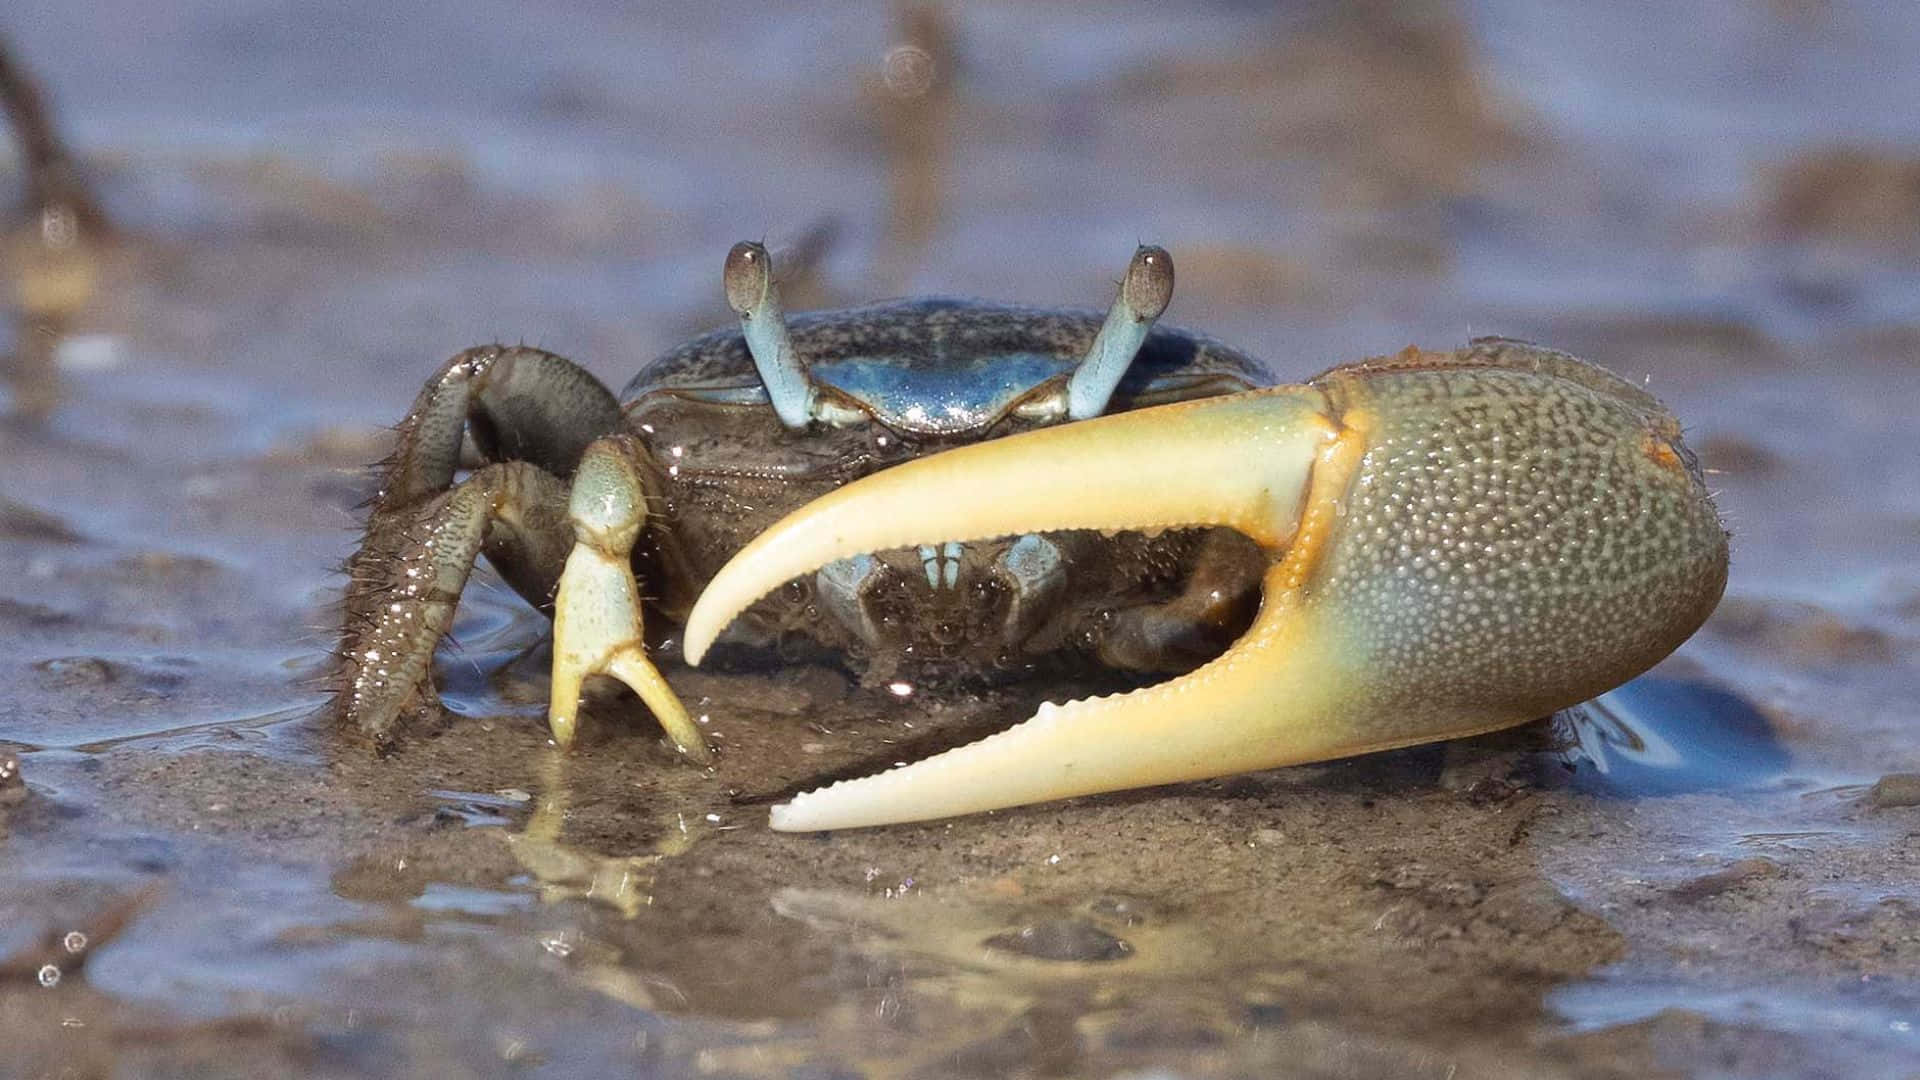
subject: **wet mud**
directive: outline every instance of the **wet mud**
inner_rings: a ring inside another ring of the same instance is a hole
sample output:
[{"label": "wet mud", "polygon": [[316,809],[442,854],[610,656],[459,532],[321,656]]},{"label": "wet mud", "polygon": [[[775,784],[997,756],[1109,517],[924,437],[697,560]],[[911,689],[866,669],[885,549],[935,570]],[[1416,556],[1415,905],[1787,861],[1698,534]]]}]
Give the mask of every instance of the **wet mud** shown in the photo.
[{"label": "wet mud", "polygon": [[[1093,6],[658,10],[572,5],[508,35],[486,17],[376,8],[81,7],[28,1],[0,25],[38,77],[114,229],[89,255],[90,290],[52,327],[16,301],[0,324],[10,375],[0,425],[0,1076],[1566,1076],[1912,1075],[1920,1058],[1920,664],[1920,461],[1910,437],[1920,389],[1920,121],[1920,32],[1900,4],[1684,5],[1657,26],[1582,4]],[[544,734],[545,620],[481,572],[439,662],[447,711],[383,757],[320,711],[356,506],[418,381],[462,347],[521,339],[574,357],[612,385],[689,332],[725,322],[718,270],[731,242],[760,237],[816,244],[809,284],[823,303],[929,290],[1045,304],[1099,305],[1135,242],[1166,244],[1183,274],[1168,321],[1209,330],[1297,380],[1341,360],[1498,332],[1554,343],[1644,381],[1686,421],[1735,538],[1729,597],[1701,634],[1650,676],[1572,714],[1496,737],[922,825],[811,836],[769,833],[765,805],[780,793],[965,742],[1096,683],[1018,683],[975,693],[871,687],[828,665],[665,671],[721,753],[711,772],[682,765],[632,697],[605,694],[565,755]],[[26,198],[26,167],[0,156],[0,184]]]}]

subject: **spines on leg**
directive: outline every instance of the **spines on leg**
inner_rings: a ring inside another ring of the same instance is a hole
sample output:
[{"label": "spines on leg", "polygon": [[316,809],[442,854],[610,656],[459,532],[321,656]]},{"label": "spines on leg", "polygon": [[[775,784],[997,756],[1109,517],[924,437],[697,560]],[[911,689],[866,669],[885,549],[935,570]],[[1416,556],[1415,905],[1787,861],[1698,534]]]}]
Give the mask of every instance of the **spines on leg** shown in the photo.
[{"label": "spines on leg", "polygon": [[487,483],[471,481],[415,506],[379,514],[351,563],[340,658],[339,705],[343,718],[380,743],[391,739],[402,713],[414,704],[433,701],[428,672],[436,645],[448,629],[472,565],[484,542],[491,495]]},{"label": "spines on leg", "polygon": [[[565,480],[592,439],[619,430],[623,420],[617,401],[594,377],[559,355],[522,347],[483,346],[451,357],[422,388],[397,430],[395,450],[383,463],[361,544],[349,559],[337,696],[342,716],[379,741],[391,739],[400,716],[411,704],[431,702],[430,666],[435,647],[448,628],[475,557],[483,550],[515,589],[536,605],[547,606],[572,539],[565,515]],[[491,462],[455,488],[464,442],[470,441]]]},{"label": "spines on leg", "polygon": [[448,488],[461,464],[462,439],[467,435],[489,461],[517,460],[530,462],[558,476],[569,476],[593,439],[620,431],[624,420],[617,399],[595,377],[563,357],[537,349],[489,345],[466,350],[452,357],[426,382],[398,427],[394,452],[379,465],[382,480],[372,503],[374,513],[407,505]]},{"label": "spines on leg", "polygon": [[564,483],[525,461],[488,465],[451,490],[411,506],[377,515],[360,550],[351,561],[340,660],[339,702],[344,718],[378,741],[391,740],[403,711],[433,701],[429,669],[437,643],[447,633],[476,556],[484,550],[516,588],[539,595],[550,593],[567,555]]}]

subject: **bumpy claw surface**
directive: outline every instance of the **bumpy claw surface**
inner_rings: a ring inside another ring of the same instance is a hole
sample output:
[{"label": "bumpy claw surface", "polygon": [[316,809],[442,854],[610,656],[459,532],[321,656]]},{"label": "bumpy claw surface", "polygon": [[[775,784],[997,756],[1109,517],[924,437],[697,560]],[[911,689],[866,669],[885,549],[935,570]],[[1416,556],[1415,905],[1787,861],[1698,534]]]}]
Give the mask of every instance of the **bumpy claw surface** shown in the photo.
[{"label": "bumpy claw surface", "polygon": [[922,820],[1072,796],[1237,773],[1483,732],[1532,720],[1600,693],[1648,669],[1690,636],[1716,605],[1726,582],[1727,537],[1672,415],[1643,390],[1568,354],[1492,339],[1454,353],[1407,352],[1330,371],[1306,384],[1145,409],[986,442],[922,459],[850,484],[793,513],[740,552],[712,581],[686,621],[686,657],[696,664],[727,622],[766,591],[835,559],[884,548],[1048,530],[1228,526],[1252,536],[1272,557],[1256,622],[1225,654],[1191,673],[1142,691],[1045,707],[1024,725],[924,761],[805,794],[773,810],[775,829],[814,830]]}]

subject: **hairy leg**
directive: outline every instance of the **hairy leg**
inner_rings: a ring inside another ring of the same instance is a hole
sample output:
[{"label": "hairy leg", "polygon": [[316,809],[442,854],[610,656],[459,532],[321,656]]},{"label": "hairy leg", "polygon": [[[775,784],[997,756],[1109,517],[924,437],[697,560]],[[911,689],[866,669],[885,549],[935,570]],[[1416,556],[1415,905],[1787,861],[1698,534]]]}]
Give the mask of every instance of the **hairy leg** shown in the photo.
[{"label": "hairy leg", "polygon": [[436,704],[429,671],[436,646],[448,630],[476,556],[485,551],[519,590],[557,583],[571,538],[566,522],[565,482],[524,461],[485,466],[453,488],[378,518],[351,562],[341,654],[340,704],[345,718],[378,741],[390,741],[404,711]]},{"label": "hairy leg", "polygon": [[[574,536],[567,520],[567,482],[589,442],[620,429],[623,417],[614,396],[593,377],[564,358],[535,349],[489,346],[455,355],[423,388],[399,428],[396,450],[385,464],[361,546],[349,560],[339,705],[343,718],[380,742],[390,740],[405,710],[434,703],[430,671],[434,648],[445,634],[476,556],[483,552],[514,588],[535,605],[548,610]],[[456,486],[465,442],[488,462]]]}]

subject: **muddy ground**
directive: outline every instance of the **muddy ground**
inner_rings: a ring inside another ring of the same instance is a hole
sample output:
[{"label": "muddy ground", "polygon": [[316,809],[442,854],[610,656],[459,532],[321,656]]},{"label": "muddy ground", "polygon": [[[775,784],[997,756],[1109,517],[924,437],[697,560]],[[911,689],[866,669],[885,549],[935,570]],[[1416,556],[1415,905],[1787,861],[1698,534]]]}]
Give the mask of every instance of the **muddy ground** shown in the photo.
[{"label": "muddy ground", "polygon": [[[1920,113],[1920,26],[1899,3],[1684,3],[1655,20],[1576,3],[1302,5],[982,4],[917,15],[846,3],[793,12],[725,3],[651,12],[594,3],[428,7],[19,2],[0,26],[45,82],[119,231],[100,252],[101,289],[48,349],[16,310],[0,461],[0,757],[0,928],[0,1075],[1318,1076],[1920,1076],[1920,796],[1915,643],[1920,637]],[[1720,613],[1672,661],[1579,717],[1461,744],[915,826],[805,837],[766,831],[765,795],[965,740],[1084,687],[1024,684],[979,695],[869,691],[833,668],[667,673],[725,753],[711,774],[678,764],[636,702],[610,697],[565,756],[543,734],[544,622],[498,583],[477,582],[440,664],[450,714],[383,759],[318,715],[338,577],[389,424],[440,359],[475,342],[525,340],[573,356],[612,383],[688,332],[721,322],[720,257],[735,239],[795,236],[826,216],[840,228],[814,285],[817,303],[928,290],[1050,304],[1100,304],[1137,241],[1171,247],[1182,275],[1170,319],[1242,344],[1294,379],[1349,358],[1498,332],[1559,344],[1647,382],[1687,423],[1735,536],[1734,576]]]}]

